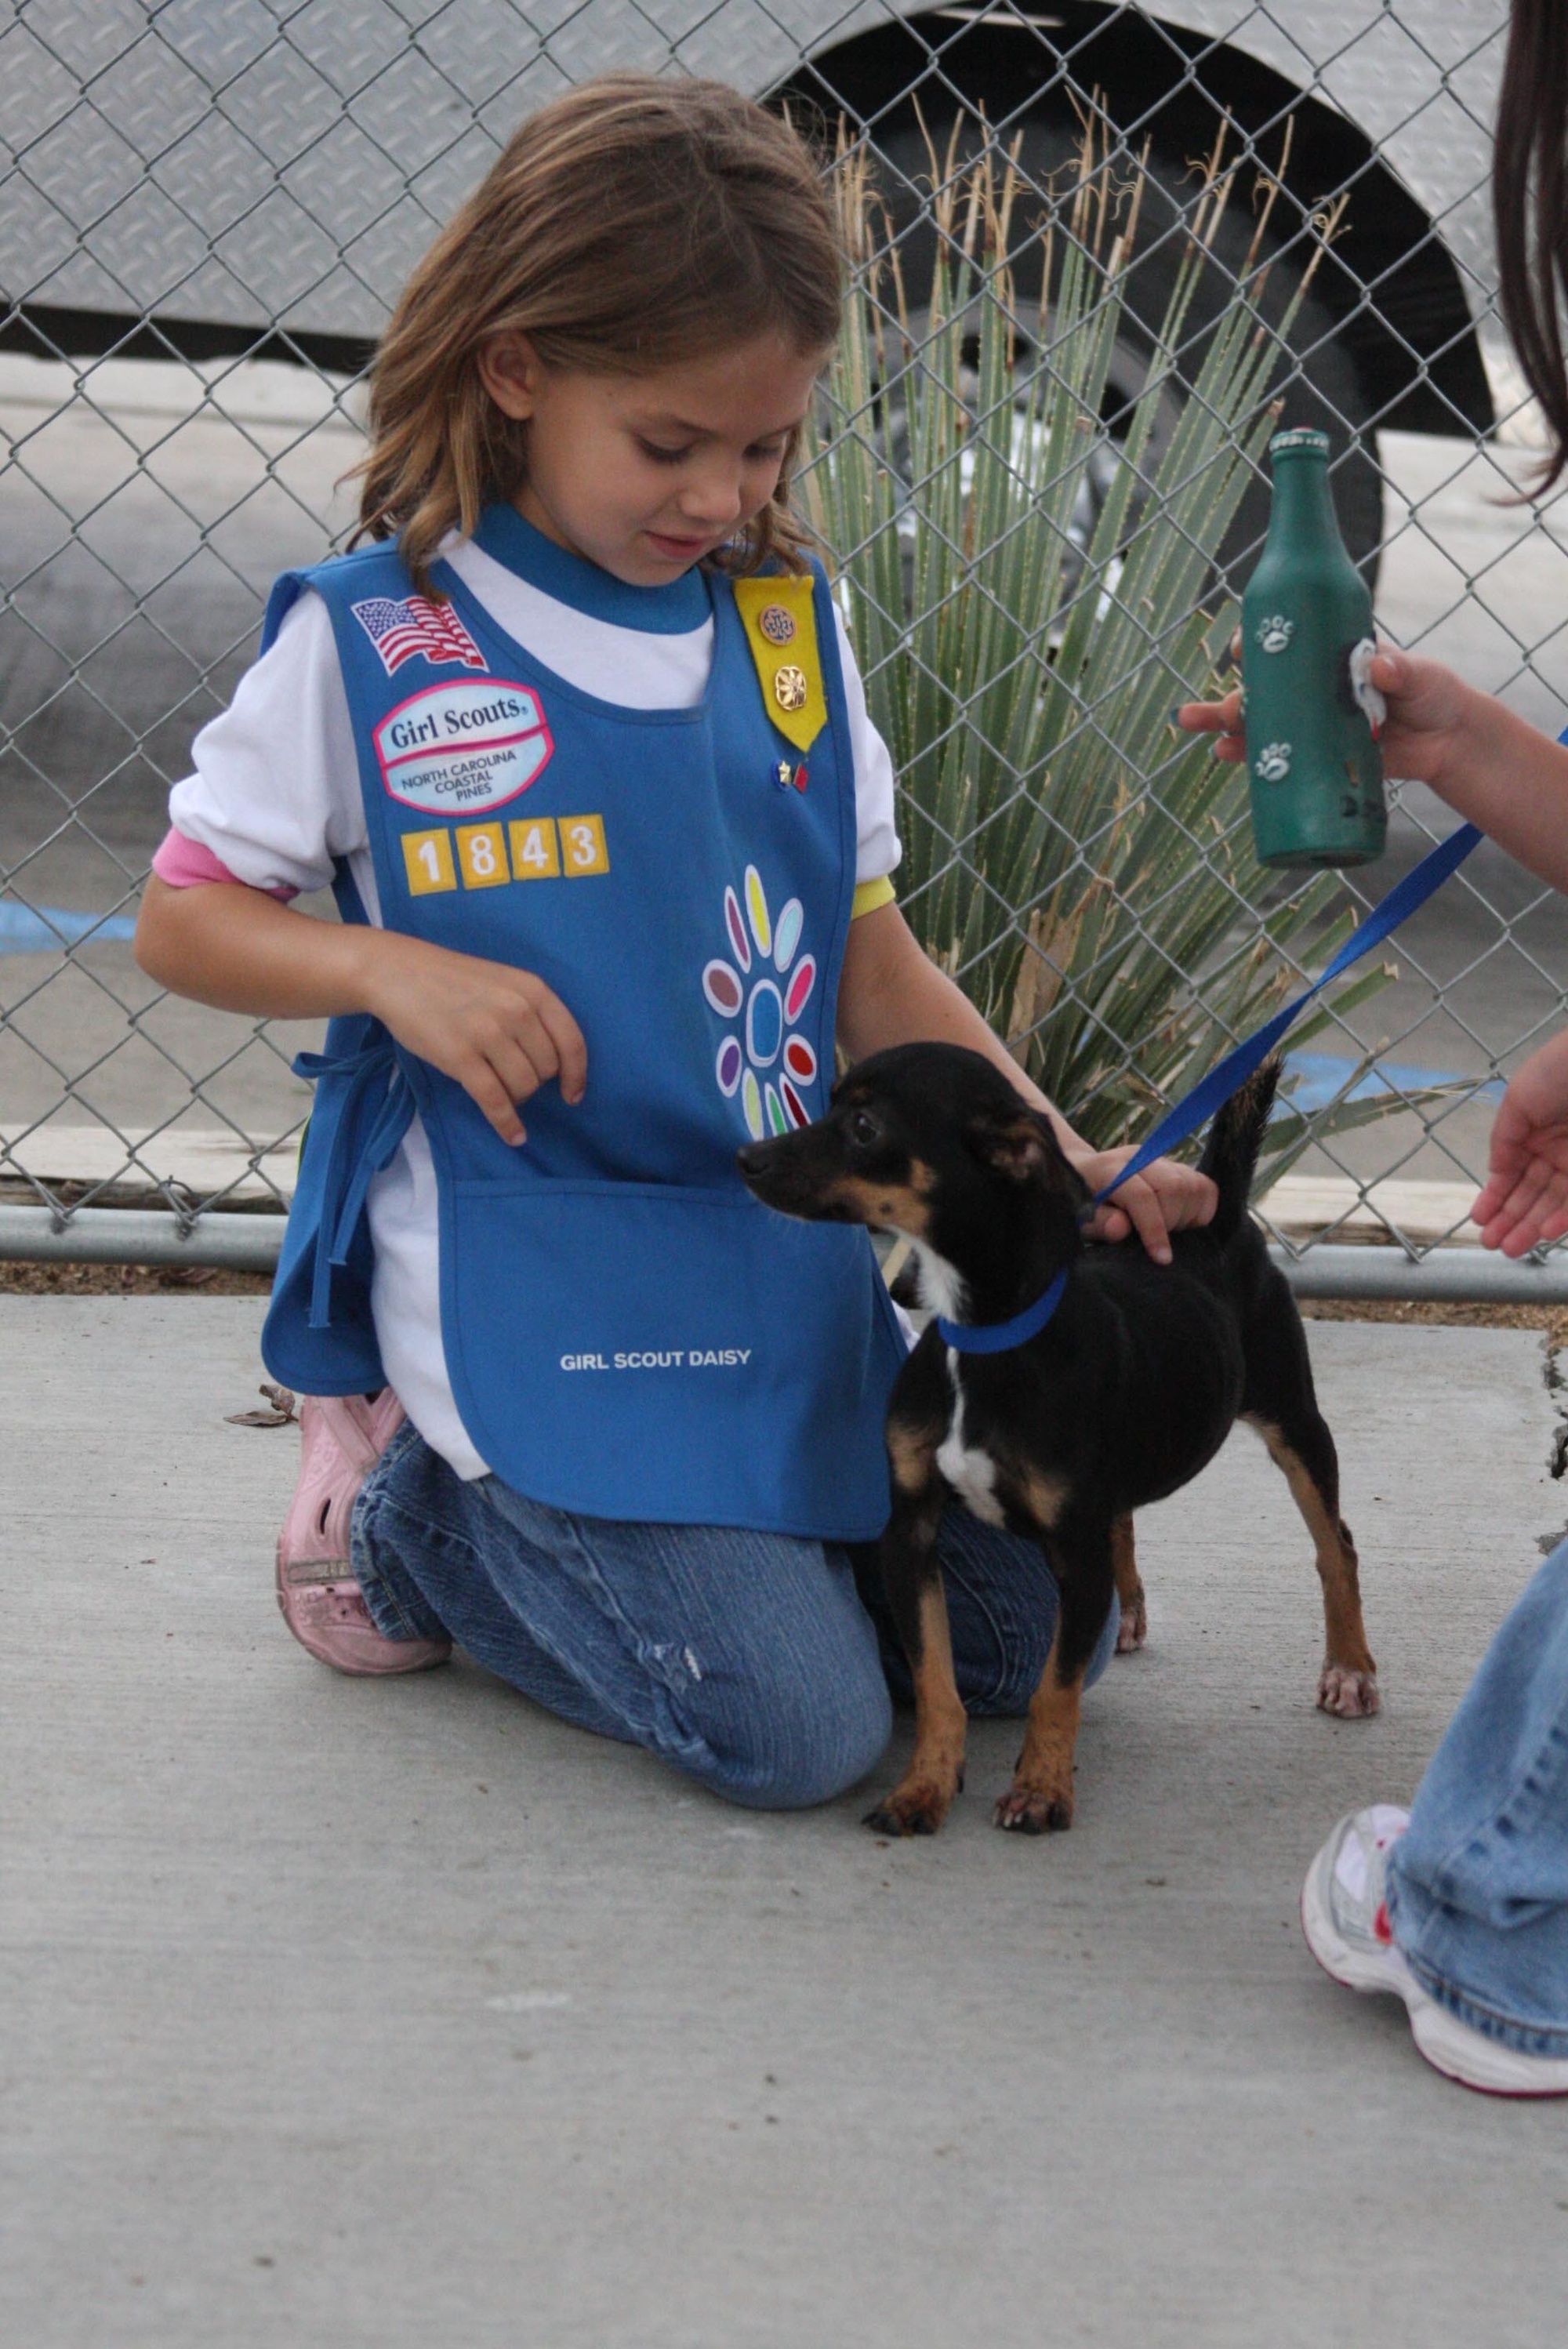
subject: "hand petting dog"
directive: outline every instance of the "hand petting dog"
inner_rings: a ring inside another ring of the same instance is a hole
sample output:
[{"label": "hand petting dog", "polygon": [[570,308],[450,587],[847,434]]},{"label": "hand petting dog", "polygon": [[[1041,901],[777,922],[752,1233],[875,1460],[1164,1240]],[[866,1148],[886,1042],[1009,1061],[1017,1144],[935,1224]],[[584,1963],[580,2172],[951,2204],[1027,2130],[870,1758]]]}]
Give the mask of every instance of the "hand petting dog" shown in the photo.
[{"label": "hand petting dog", "polygon": [[[923,952],[896,904],[887,904],[851,923],[841,982],[839,1042],[855,1064],[888,1048],[934,1041],[977,1052],[1003,1074],[1019,1097],[1047,1118],[1065,1154],[1093,1194],[1107,1186],[1135,1153],[1131,1146],[1099,1152],[1079,1136],[1018,1065],[961,990]],[[1114,1199],[1099,1207],[1089,1228],[1094,1238],[1119,1242],[1133,1232],[1155,1262],[1171,1263],[1171,1234],[1206,1226],[1215,1211],[1215,1185],[1199,1170],[1165,1158],[1153,1162]]]},{"label": "hand petting dog", "polygon": [[[1165,1157],[1156,1160],[1097,1210],[1087,1230],[1094,1239],[1115,1243],[1135,1232],[1150,1257],[1161,1265],[1172,1262],[1170,1234],[1208,1226],[1219,1202],[1215,1184],[1199,1169]],[[1054,1121],[1067,1157],[1093,1196],[1114,1182],[1117,1173],[1137,1154],[1135,1143],[1100,1152],[1082,1142],[1057,1114]]]}]

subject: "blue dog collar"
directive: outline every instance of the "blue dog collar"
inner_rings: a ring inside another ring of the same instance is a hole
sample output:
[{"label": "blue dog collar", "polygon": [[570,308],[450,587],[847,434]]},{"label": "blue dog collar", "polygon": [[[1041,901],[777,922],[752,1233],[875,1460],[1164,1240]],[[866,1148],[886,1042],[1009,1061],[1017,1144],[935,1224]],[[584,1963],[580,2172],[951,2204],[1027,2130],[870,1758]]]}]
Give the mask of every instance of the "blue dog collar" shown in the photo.
[{"label": "blue dog collar", "polygon": [[1010,1350],[1026,1342],[1046,1327],[1057,1308],[1066,1287],[1068,1275],[1065,1266],[1039,1298],[1013,1319],[1002,1323],[986,1325],[962,1325],[937,1315],[935,1324],[944,1344],[961,1353],[991,1354]]}]

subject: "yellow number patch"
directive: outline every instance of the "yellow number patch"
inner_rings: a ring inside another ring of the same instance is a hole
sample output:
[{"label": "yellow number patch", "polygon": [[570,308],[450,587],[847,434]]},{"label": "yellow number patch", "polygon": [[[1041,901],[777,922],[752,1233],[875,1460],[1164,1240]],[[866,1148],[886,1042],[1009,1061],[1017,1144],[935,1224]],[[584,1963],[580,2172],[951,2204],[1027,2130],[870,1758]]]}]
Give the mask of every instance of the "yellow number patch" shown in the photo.
[{"label": "yellow number patch", "polygon": [[402,834],[402,844],[410,894],[415,895],[454,890],[458,887],[449,834],[442,829]]},{"label": "yellow number patch", "polygon": [[475,889],[504,884],[511,880],[502,826],[499,823],[461,826],[456,830],[459,860],[465,888]]},{"label": "yellow number patch", "polygon": [[569,878],[605,873],[610,869],[602,816],[595,814],[580,816],[563,816],[559,819],[564,872]]},{"label": "yellow number patch", "polygon": [[547,817],[531,820],[514,820],[510,825],[511,858],[516,879],[521,881],[559,876],[560,862],[554,819]]},{"label": "yellow number patch", "polygon": [[607,874],[610,868],[603,818],[595,813],[556,819],[545,816],[404,833],[402,844],[409,890],[415,895],[458,889],[475,890],[514,882]]}]

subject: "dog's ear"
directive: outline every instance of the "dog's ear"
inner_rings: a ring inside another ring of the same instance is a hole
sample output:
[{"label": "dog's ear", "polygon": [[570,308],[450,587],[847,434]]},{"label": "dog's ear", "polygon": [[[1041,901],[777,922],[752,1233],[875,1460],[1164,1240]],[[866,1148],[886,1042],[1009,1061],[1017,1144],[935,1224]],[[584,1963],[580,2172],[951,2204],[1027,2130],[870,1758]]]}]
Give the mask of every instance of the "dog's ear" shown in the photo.
[{"label": "dog's ear", "polygon": [[970,1122],[966,1139],[980,1160],[1018,1185],[1032,1185],[1067,1197],[1078,1207],[1088,1200],[1088,1189],[1067,1159],[1047,1120],[1021,1101],[1016,1107],[1001,1112],[988,1111]]}]

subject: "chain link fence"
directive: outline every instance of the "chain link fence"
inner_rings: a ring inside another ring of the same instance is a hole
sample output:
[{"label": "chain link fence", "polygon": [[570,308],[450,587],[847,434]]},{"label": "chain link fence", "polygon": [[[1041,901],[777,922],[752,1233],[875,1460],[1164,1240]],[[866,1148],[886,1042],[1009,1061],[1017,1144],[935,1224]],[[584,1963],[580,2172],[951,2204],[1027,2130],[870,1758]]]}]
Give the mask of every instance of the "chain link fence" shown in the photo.
[{"label": "chain link fence", "polygon": [[[1271,391],[1289,420],[1330,430],[1340,520],[1391,638],[1444,657],[1554,734],[1568,718],[1568,571],[1560,507],[1529,502],[1540,437],[1497,326],[1486,186],[1505,0],[958,6],[912,12],[881,0],[22,0],[0,33],[0,1254],[268,1264],[309,1098],[289,1064],[315,1030],[218,1014],[161,996],[136,969],[129,943],[139,892],[196,729],[223,705],[251,657],[271,577],[346,541],[366,363],[409,265],[524,113],[567,85],[611,66],[716,76],[790,104],[844,165],[867,160],[900,267],[903,333],[920,337],[944,225],[944,186],[987,146],[1018,181],[1017,295],[1037,304],[1036,363],[1051,369],[1052,251],[1079,239],[1062,193],[1088,119],[1125,235],[1117,317],[1078,505],[1062,525],[1081,556],[1114,490],[1140,398],[1161,375],[1150,464],[1176,438],[1226,302],[1243,280],[1277,350]],[[1289,1064],[1300,1146],[1262,1205],[1298,1287],[1322,1293],[1480,1294],[1500,1280],[1568,1295],[1568,1263],[1504,1270],[1482,1260],[1466,1223],[1500,1079],[1560,1020],[1568,997],[1568,925],[1560,904],[1488,846],[1397,941],[1397,978],[1339,1009]],[[1235,892],[1222,953],[1183,975],[1218,1051],[1235,1028],[1209,978],[1280,928],[1281,895]],[[1335,888],[1340,906],[1378,896],[1453,821],[1420,787],[1397,785],[1389,858]],[[1030,1033],[1095,994],[1107,957],[1053,935],[1020,1019]],[[925,803],[904,815],[926,830],[907,908],[981,864],[979,830]],[[1117,811],[1134,817],[1171,750],[1168,726],[1130,733],[1086,709],[1083,729],[1119,761]],[[1189,599],[1212,612],[1245,573],[1267,512],[1258,477]],[[1113,1075],[1148,1116],[1171,1092],[1161,1020],[1114,1035]],[[875,443],[913,503],[921,490],[882,385],[834,426]],[[1161,352],[1159,325],[1196,225],[1206,243],[1200,286],[1178,347]],[[1135,885],[1101,871],[1092,828],[1076,852],[1142,937],[1153,920]],[[1061,608],[1017,613],[1044,675],[1062,637]],[[1041,900],[1024,879],[1005,911],[1017,943],[1040,947]],[[1200,214],[1215,151],[1235,174],[1223,219]],[[1295,934],[1284,960],[1310,977],[1329,911]],[[873,688],[900,646],[861,650]],[[1171,668],[1169,640],[1150,626],[1150,675]],[[1015,802],[1047,788],[1020,772]]]}]

